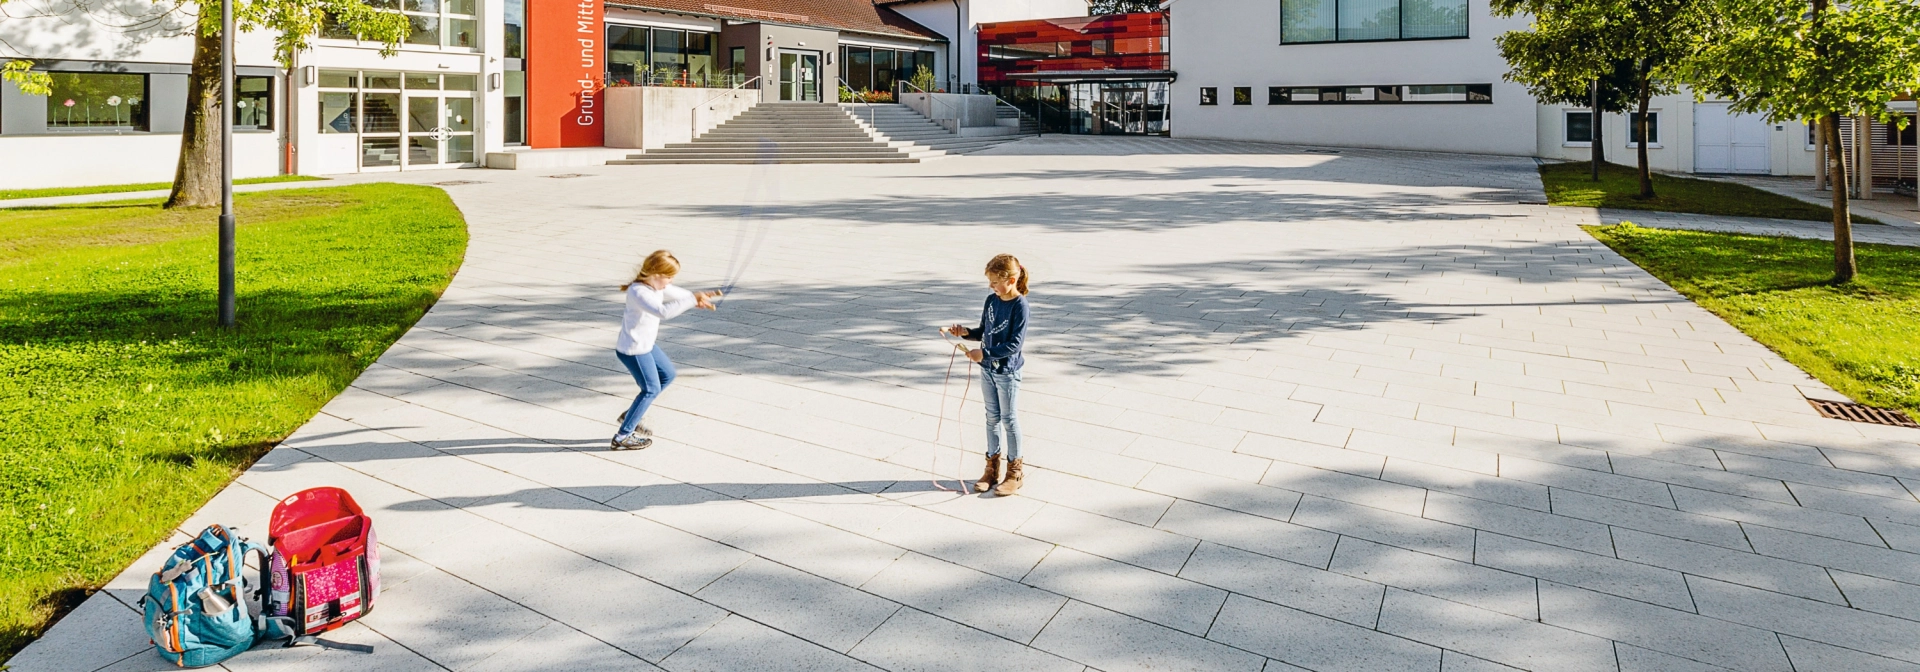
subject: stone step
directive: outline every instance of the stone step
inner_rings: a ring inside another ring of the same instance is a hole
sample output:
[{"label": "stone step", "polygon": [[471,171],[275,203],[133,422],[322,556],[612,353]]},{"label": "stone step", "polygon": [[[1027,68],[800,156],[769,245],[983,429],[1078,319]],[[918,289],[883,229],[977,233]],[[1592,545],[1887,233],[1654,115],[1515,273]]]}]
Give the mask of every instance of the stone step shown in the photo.
[{"label": "stone step", "polygon": [[921,158],[903,155],[896,155],[891,157],[853,158],[810,158],[784,157],[767,160],[754,157],[731,158],[727,157],[664,157],[615,160],[609,161],[608,165],[706,164],[829,164],[854,163],[918,163]]}]

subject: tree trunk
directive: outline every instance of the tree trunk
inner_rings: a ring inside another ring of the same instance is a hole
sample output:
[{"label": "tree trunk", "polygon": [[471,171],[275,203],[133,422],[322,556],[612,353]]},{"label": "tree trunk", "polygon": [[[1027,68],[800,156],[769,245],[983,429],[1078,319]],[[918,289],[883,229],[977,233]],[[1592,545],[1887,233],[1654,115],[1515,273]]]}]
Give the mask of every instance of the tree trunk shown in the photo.
[{"label": "tree trunk", "polygon": [[[1835,268],[1834,283],[1846,283],[1854,279],[1857,271],[1851,235],[1851,227],[1847,185],[1848,179],[1845,160],[1836,152],[1828,152],[1826,166],[1831,184],[1834,237],[1834,256]],[[1821,122],[1821,131],[1826,139],[1826,144],[1831,147],[1841,146],[1838,123],[1840,118],[1838,114],[1829,114]]]},{"label": "tree trunk", "polygon": [[1651,199],[1656,196],[1651,178],[1648,149],[1650,139],[1648,117],[1650,109],[1650,69],[1643,59],[1638,70],[1638,119],[1635,123],[1638,127],[1640,140],[1637,144],[1637,152],[1640,190],[1638,199]]},{"label": "tree trunk", "polygon": [[[194,45],[195,49],[188,85],[186,113],[182,130],[182,140],[178,164],[171,194],[165,204],[165,208],[182,208],[213,207],[220,204],[221,184],[220,160],[221,154],[220,113],[221,79],[221,37],[217,32],[211,35],[196,29]],[[200,12],[218,14],[221,6],[214,1],[200,4]]]},{"label": "tree trunk", "polygon": [[1601,79],[1596,77],[1592,89],[1592,102],[1590,108],[1590,149],[1592,180],[1596,182],[1601,181],[1601,169],[1605,160],[1602,128],[1603,122],[1600,93]]}]

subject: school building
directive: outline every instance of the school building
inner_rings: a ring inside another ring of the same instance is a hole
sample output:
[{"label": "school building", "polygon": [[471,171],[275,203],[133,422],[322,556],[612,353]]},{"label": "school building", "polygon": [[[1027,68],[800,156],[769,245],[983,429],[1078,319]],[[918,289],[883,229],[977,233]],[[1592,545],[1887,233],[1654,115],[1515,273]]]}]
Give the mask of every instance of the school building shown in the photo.
[{"label": "school building", "polygon": [[[1610,160],[1630,164],[1640,141],[1624,114],[1592,115],[1578,105],[1543,104],[1509,81],[1494,38],[1528,21],[1492,16],[1485,0],[1167,0],[1157,12],[1092,17],[1080,0],[375,0],[409,20],[413,30],[392,56],[331,26],[283,69],[264,33],[239,36],[235,156],[240,177],[472,167],[545,167],[550,160],[601,162],[629,156],[629,150],[668,157],[736,116],[759,124],[824,124],[814,113],[740,115],[757,106],[837,102],[843,87],[909,105],[866,112],[858,130],[882,145],[948,141],[927,138],[1017,137],[1028,132],[1119,134],[1585,159],[1598,125]],[[176,164],[192,40],[183,35],[188,14],[127,6],[128,16],[109,19],[56,0],[13,0],[42,10],[0,18],[5,45],[53,76],[53,96],[32,96],[0,83],[0,186],[13,188],[168,180]],[[1677,172],[1811,175],[1819,152],[1806,125],[1732,114],[1725,103],[1679,95],[1656,98],[1647,145],[1654,168]],[[1882,190],[1912,183],[1917,172],[1913,131],[1849,121],[1840,155],[1867,168]],[[909,83],[922,71],[930,74],[930,94]],[[825,161],[842,155],[821,150],[799,155]]]}]

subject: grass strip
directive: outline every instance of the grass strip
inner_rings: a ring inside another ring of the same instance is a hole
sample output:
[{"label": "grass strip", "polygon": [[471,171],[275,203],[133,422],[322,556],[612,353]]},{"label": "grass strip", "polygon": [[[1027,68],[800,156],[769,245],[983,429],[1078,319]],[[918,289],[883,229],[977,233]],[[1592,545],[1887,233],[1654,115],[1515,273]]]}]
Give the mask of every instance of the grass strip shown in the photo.
[{"label": "grass strip", "polygon": [[168,211],[149,201],[0,210],[0,433],[7,441],[0,453],[0,661],[39,635],[55,616],[124,569],[277,442],[304,423],[404,333],[437,299],[461,263],[467,239],[464,219],[443,191],[421,186],[373,184],[237,195],[237,328],[216,329],[216,210]]},{"label": "grass strip", "polygon": [[[84,187],[65,187],[30,189],[0,189],[0,200],[8,200],[65,196],[129,192],[170,189],[173,184],[169,182],[90,186]],[[326,178],[299,175],[282,175],[269,177],[236,179],[234,184],[239,185],[295,182],[326,180]]]},{"label": "grass strip", "polygon": [[1832,284],[1832,244],[1827,241],[1708,232],[1656,229],[1625,224],[1585,228],[1593,236],[1683,294],[1833,388],[1865,404],[1902,409],[1920,418],[1920,248],[1870,244],[1855,246],[1860,271],[1853,283]]},{"label": "grass strip", "polygon": [[[1599,183],[1592,180],[1590,164],[1585,162],[1541,164],[1539,171],[1550,205],[1673,212],[1725,216],[1758,217],[1827,222],[1832,221],[1832,208],[1735,183],[1687,178],[1655,173],[1652,177],[1656,198],[1639,200],[1638,168],[1604,163]],[[1880,224],[1877,220],[1856,215],[1852,218],[1855,223]]]}]

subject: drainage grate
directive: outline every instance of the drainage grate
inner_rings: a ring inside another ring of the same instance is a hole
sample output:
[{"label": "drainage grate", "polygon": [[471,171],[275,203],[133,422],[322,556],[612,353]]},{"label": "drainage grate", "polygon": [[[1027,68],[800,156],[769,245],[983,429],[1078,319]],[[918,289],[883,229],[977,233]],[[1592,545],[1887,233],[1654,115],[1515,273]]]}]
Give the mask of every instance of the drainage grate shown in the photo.
[{"label": "drainage grate", "polygon": [[431,183],[435,186],[459,186],[468,185],[485,184],[485,182],[466,180],[453,180]]},{"label": "drainage grate", "polygon": [[559,174],[546,176],[546,177],[556,179],[568,179],[586,177],[590,175],[575,173],[568,173],[566,174]]},{"label": "drainage grate", "polygon": [[1814,399],[1807,399],[1823,417],[1858,422],[1920,429],[1920,425],[1902,411],[1874,407],[1856,403]]},{"label": "drainage grate", "polygon": [[1548,202],[1544,201],[1522,200],[1517,202],[1518,205],[1532,205],[1543,206],[1548,205]]},{"label": "drainage grate", "polygon": [[1339,150],[1313,149],[1304,150],[1305,153],[1326,154],[1339,154]]}]

